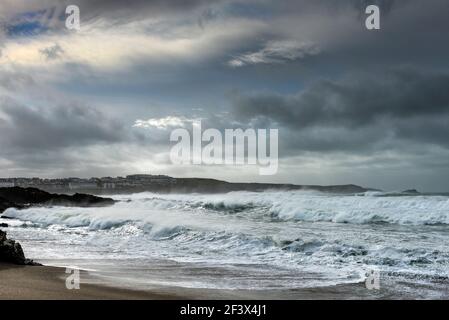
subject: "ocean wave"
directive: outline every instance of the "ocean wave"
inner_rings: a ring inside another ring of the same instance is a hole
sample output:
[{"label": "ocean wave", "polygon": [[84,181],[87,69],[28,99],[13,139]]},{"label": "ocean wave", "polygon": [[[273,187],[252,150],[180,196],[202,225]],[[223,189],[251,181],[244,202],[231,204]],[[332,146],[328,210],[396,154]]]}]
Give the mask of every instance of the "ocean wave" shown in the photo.
[{"label": "ocean wave", "polygon": [[276,220],[291,220],[315,222],[321,221],[326,222],[363,224],[376,223],[386,223],[410,225],[428,225],[449,224],[449,196],[427,196],[423,195],[402,197],[390,197],[382,192],[368,192],[361,195],[332,195],[316,192],[290,191],[288,192],[234,192],[218,195],[159,195],[151,197],[147,194],[145,200],[147,205],[153,208],[162,208],[170,210],[194,210],[213,211],[228,214],[248,214],[249,219],[253,214],[261,214]]},{"label": "ocean wave", "polygon": [[86,227],[90,230],[104,230],[122,226],[130,222],[128,219],[121,219],[105,216],[95,216],[84,211],[88,211],[93,213],[93,210],[85,209],[68,208],[58,207],[51,208],[39,207],[20,210],[13,208],[9,208],[3,214],[8,217],[25,221],[31,222],[28,226],[45,228],[51,225],[63,225],[70,228]]},{"label": "ocean wave", "polygon": [[407,225],[428,225],[449,224],[449,198],[445,197],[403,197],[398,198],[394,197],[369,197],[343,196],[341,197],[317,197],[299,198],[292,201],[282,201],[278,200],[274,201],[270,209],[271,213],[278,218],[285,220],[297,220],[315,222],[322,221],[340,223],[366,224],[371,223],[387,223]]},{"label": "ocean wave", "polygon": [[[73,227],[88,226],[93,229],[107,229],[126,223],[131,220],[145,221],[149,212],[155,212],[161,216],[171,212],[179,213],[178,218],[183,219],[183,213],[188,214],[192,212],[208,217],[216,213],[220,215],[235,215],[253,220],[327,222],[357,224],[374,224],[382,223],[408,225],[449,225],[449,196],[424,196],[388,197],[379,196],[379,192],[372,192],[363,196],[332,195],[316,192],[290,191],[288,192],[233,192],[217,195],[206,195],[202,194],[186,195],[169,194],[165,195],[146,193],[117,197],[121,202],[110,208],[105,209],[95,208],[90,211],[62,208],[47,213],[45,208],[35,208],[19,211],[12,209],[8,209],[5,215],[41,223],[45,225],[57,223]],[[122,213],[130,211],[128,215]]]},{"label": "ocean wave", "polygon": [[146,193],[114,197],[119,201],[112,207],[91,208],[39,207],[20,210],[10,208],[3,214],[14,219],[9,231],[28,246],[37,243],[34,251],[36,258],[67,256],[65,249],[69,244],[71,258],[146,259],[150,261],[168,259],[177,263],[197,263],[201,266],[210,266],[233,270],[239,266],[249,266],[255,270],[262,266],[276,274],[284,272],[294,279],[298,273],[305,274],[312,273],[311,279],[301,279],[301,285],[317,284],[316,280],[334,284],[360,280],[356,276],[374,268],[387,272],[407,272],[411,274],[421,274],[437,277],[446,275],[449,253],[444,245],[447,241],[446,228],[424,226],[430,224],[449,224],[449,198],[442,196],[383,197],[377,194],[348,196],[332,195],[315,192],[293,192],[235,192],[218,195],[196,194],[192,195],[160,194]]},{"label": "ocean wave", "polygon": [[[385,246],[371,248],[363,245],[338,241],[322,238],[312,239],[308,238],[278,239],[270,235],[261,232],[256,235],[247,233],[231,228],[227,230],[221,230],[221,225],[215,225],[208,228],[195,228],[189,225],[188,221],[180,221],[176,219],[156,221],[145,220],[141,214],[137,215],[141,219],[124,219],[125,211],[122,215],[108,214],[108,209],[66,208],[32,208],[24,210],[9,209],[4,213],[9,217],[26,221],[25,225],[29,227],[47,228],[51,226],[58,226],[57,231],[69,232],[74,229],[73,233],[77,233],[79,228],[92,232],[103,231],[114,237],[123,237],[132,236],[135,244],[139,244],[144,249],[147,241],[158,241],[175,243],[176,248],[203,254],[208,253],[221,254],[225,252],[234,257],[251,255],[256,257],[266,255],[271,252],[273,256],[272,261],[276,262],[283,253],[288,253],[306,257],[316,264],[332,264],[341,259],[348,259],[369,265],[389,266],[410,265],[420,265],[446,263],[449,258],[446,253],[436,250],[396,248]],[[320,213],[319,219],[323,220],[324,214]]]}]

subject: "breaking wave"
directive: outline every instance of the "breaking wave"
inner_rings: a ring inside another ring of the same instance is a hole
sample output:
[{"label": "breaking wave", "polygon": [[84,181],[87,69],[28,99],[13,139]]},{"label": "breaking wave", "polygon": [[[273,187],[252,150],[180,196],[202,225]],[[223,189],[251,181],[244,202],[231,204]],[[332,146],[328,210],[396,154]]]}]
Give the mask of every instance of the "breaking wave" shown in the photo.
[{"label": "breaking wave", "polygon": [[[406,272],[424,277],[447,277],[447,266],[449,262],[449,252],[444,244],[448,241],[446,226],[449,222],[449,198],[444,196],[387,196],[377,193],[358,195],[337,195],[314,192],[234,192],[220,195],[193,194],[189,195],[142,193],[138,194],[113,196],[118,201],[113,207],[87,208],[59,207],[37,207],[20,210],[9,208],[3,215],[10,217],[11,230],[37,241],[34,257],[32,248],[30,258],[67,257],[66,247],[75,248],[73,255],[80,258],[143,259],[169,259],[180,263],[189,262],[222,267],[232,265],[230,273],[241,265],[254,266],[255,270],[264,265],[262,277],[266,277],[269,272],[289,274],[283,284],[276,280],[266,282],[267,286],[289,287],[327,285],[359,281],[363,266],[378,266],[389,272]],[[319,282],[295,280],[298,272],[318,272]],[[42,248],[41,243],[47,243],[48,254]]]},{"label": "breaking wave", "polygon": [[367,194],[363,196],[331,195],[314,192],[267,192],[263,193],[245,192],[232,192],[227,194],[213,195],[159,195],[147,193],[118,197],[123,201],[112,208],[102,209],[96,208],[90,209],[58,208],[49,212],[46,208],[35,208],[19,211],[10,208],[5,212],[6,216],[24,219],[44,225],[61,224],[71,227],[86,226],[93,230],[107,229],[125,224],[131,221],[145,221],[149,211],[163,214],[167,211],[178,212],[214,213],[218,214],[244,216],[251,219],[266,219],[288,221],[327,222],[357,224],[383,223],[407,225],[444,225],[449,224],[449,197],[441,196],[429,196],[397,197],[381,196],[377,193]]},{"label": "breaking wave", "polygon": [[267,192],[263,193],[243,192],[232,192],[224,195],[168,195],[164,196],[147,194],[140,194],[137,198],[143,200],[148,205],[156,209],[183,209],[208,210],[231,214],[247,213],[249,215],[259,214],[270,216],[274,219],[316,222],[322,221],[327,222],[363,224],[374,223],[385,223],[409,225],[428,225],[449,224],[449,196],[391,196],[378,192],[373,192],[360,195],[331,195],[314,192]]}]

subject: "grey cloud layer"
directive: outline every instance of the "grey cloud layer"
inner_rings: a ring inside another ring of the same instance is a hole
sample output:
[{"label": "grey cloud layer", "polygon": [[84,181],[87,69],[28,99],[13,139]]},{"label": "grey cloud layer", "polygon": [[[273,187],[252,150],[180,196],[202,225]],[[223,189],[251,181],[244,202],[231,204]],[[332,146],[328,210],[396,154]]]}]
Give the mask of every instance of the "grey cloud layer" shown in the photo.
[{"label": "grey cloud layer", "polygon": [[233,67],[239,67],[250,64],[257,64],[261,63],[268,64],[274,64],[287,62],[305,58],[305,57],[319,54],[320,50],[318,46],[312,43],[291,41],[270,41],[265,44],[263,48],[258,51],[246,53],[238,56],[228,62],[229,65]]},{"label": "grey cloud layer", "polygon": [[109,119],[93,109],[84,106],[67,104],[49,108],[35,107],[26,106],[16,102],[9,98],[4,97],[0,99],[0,112],[3,114],[0,118],[0,142],[2,146],[12,149],[37,151],[41,150],[58,149],[62,147],[70,147],[83,146],[87,144],[98,143],[116,143],[124,140],[128,133],[124,129],[123,125],[116,121]]},{"label": "grey cloud layer", "polygon": [[447,137],[449,133],[449,73],[435,72],[423,72],[412,69],[400,69],[377,75],[361,75],[350,77],[337,81],[321,80],[296,95],[263,94],[248,96],[237,96],[234,100],[234,114],[236,118],[251,121],[264,118],[271,126],[289,129],[297,136],[290,139],[296,151],[303,150],[351,150],[355,152],[360,149],[383,147],[394,149],[406,139],[408,144],[421,143],[435,144],[445,148],[449,147]]},{"label": "grey cloud layer", "polygon": [[300,128],[316,125],[340,125],[352,127],[368,124],[385,117],[390,118],[408,118],[416,116],[437,115],[449,112],[449,73],[429,72],[422,72],[411,69],[401,69],[383,74],[355,76],[338,81],[330,80],[321,80],[314,84],[297,95],[293,96],[272,95],[268,94],[237,98],[234,109],[237,114],[249,118],[257,116],[265,116],[289,126]]},{"label": "grey cloud layer", "polygon": [[[80,9],[82,23],[87,24],[99,20],[110,27],[137,21],[144,19],[151,18],[157,22],[175,18],[180,19],[197,11],[202,12],[204,7],[210,7],[217,3],[225,3],[229,1],[225,0],[175,0],[171,1],[159,0],[134,0],[130,1],[110,0],[99,0],[95,1],[85,0],[42,0],[38,1],[18,0],[2,3],[2,7],[0,11],[0,27],[11,22],[15,24],[30,21],[36,21],[48,28],[53,32],[58,32],[65,33],[64,24],[64,18],[66,15],[66,8],[70,5],[77,5]],[[170,23],[176,23],[172,19]]]},{"label": "grey cloud layer", "polygon": [[[329,172],[356,171],[365,177],[357,182],[367,185],[381,173],[396,170],[395,180],[401,182],[401,165],[408,170],[402,177],[405,182],[414,170],[428,175],[428,166],[439,167],[442,173],[448,172],[449,57],[449,2],[445,0],[342,0],[287,0],[283,1],[257,0],[120,1],[116,0],[33,1],[18,0],[2,2],[0,24],[5,25],[37,19],[49,28],[41,34],[21,38],[17,43],[32,44],[25,48],[36,54],[33,61],[22,65],[12,58],[0,67],[0,90],[13,98],[0,100],[0,163],[9,163],[9,167],[22,166],[23,173],[44,167],[59,166],[61,171],[74,172],[79,168],[94,175],[99,171],[115,174],[134,161],[137,168],[147,168],[147,162],[130,151],[134,146],[162,156],[169,149],[168,130],[131,128],[135,119],[163,118],[170,116],[205,118],[202,126],[223,129],[236,126],[280,129],[280,155],[292,168],[285,179],[302,176],[300,170],[293,164],[297,158],[329,166]],[[79,38],[65,30],[60,16],[67,4],[80,5],[82,25],[87,27]],[[382,10],[381,31],[369,32],[363,27],[364,7],[377,3]],[[0,29],[0,51],[23,59],[21,47],[15,47],[15,39]],[[50,96],[47,87],[61,94],[45,103],[33,101],[31,90]],[[76,97],[89,103],[61,103],[66,97]],[[97,44],[103,34],[113,37],[114,43]],[[22,14],[43,9],[45,13],[36,17]],[[333,182],[356,182],[342,175]],[[66,36],[72,36],[81,47],[74,48]],[[201,167],[205,175],[213,177],[214,171]],[[308,174],[319,176],[319,164]],[[230,180],[243,174],[236,169]],[[448,183],[440,182],[441,189],[449,189]],[[135,42],[124,41],[135,36]]]}]

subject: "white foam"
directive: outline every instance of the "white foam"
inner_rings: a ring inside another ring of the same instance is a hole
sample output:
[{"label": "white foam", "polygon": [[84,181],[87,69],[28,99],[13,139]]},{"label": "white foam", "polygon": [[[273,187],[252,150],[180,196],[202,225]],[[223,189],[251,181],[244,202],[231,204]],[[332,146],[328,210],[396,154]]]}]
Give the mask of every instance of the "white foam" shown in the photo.
[{"label": "white foam", "polygon": [[[300,272],[319,272],[321,284],[326,285],[360,280],[359,274],[365,271],[364,266],[380,266],[387,270],[404,270],[408,272],[435,275],[443,275],[449,260],[449,252],[444,244],[449,240],[447,235],[434,228],[427,233],[428,224],[449,224],[449,201],[447,197],[437,196],[419,196],[397,197],[384,196],[377,193],[354,196],[292,191],[256,193],[250,192],[238,192],[216,195],[162,195],[146,193],[114,197],[120,201],[112,207],[96,208],[31,208],[24,210],[8,209],[4,214],[35,228],[26,228],[20,223],[15,223],[9,232],[24,243],[32,258],[56,259],[69,257],[75,259],[119,259],[124,261],[135,259],[168,259],[182,263],[195,263],[223,267],[231,265],[262,265],[276,273],[286,273],[290,276]],[[274,280],[266,285],[299,286],[296,282],[279,284]],[[303,286],[317,285],[315,280],[304,280]],[[211,282],[204,279],[203,286]],[[421,228],[417,233],[414,228]]]}]

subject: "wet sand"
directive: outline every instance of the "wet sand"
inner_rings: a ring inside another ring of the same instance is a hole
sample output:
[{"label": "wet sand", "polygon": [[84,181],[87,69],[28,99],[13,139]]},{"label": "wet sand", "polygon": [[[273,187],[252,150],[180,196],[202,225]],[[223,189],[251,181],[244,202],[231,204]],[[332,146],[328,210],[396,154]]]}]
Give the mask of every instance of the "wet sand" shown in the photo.
[{"label": "wet sand", "polygon": [[43,266],[18,266],[4,263],[0,263],[0,299],[25,299],[54,300],[58,299],[69,300],[79,300],[91,299],[95,300],[112,299],[150,299],[154,300],[169,299],[179,299],[186,297],[142,291],[137,291],[82,283],[79,290],[67,290],[65,280],[67,276],[64,269],[60,268]]},{"label": "wet sand", "polygon": [[67,290],[65,280],[68,275],[63,268],[44,266],[22,266],[0,263],[0,299],[62,300],[86,300],[135,299],[164,300],[187,299],[255,299],[259,300],[274,299],[294,300],[302,299],[372,299],[376,296],[368,295],[362,284],[354,284],[331,287],[290,290],[271,290],[267,291],[259,290],[228,290],[194,289],[175,287],[161,287],[143,291],[133,290],[116,287],[113,282],[100,282],[86,273],[81,276],[88,283],[82,282],[79,290]]}]

